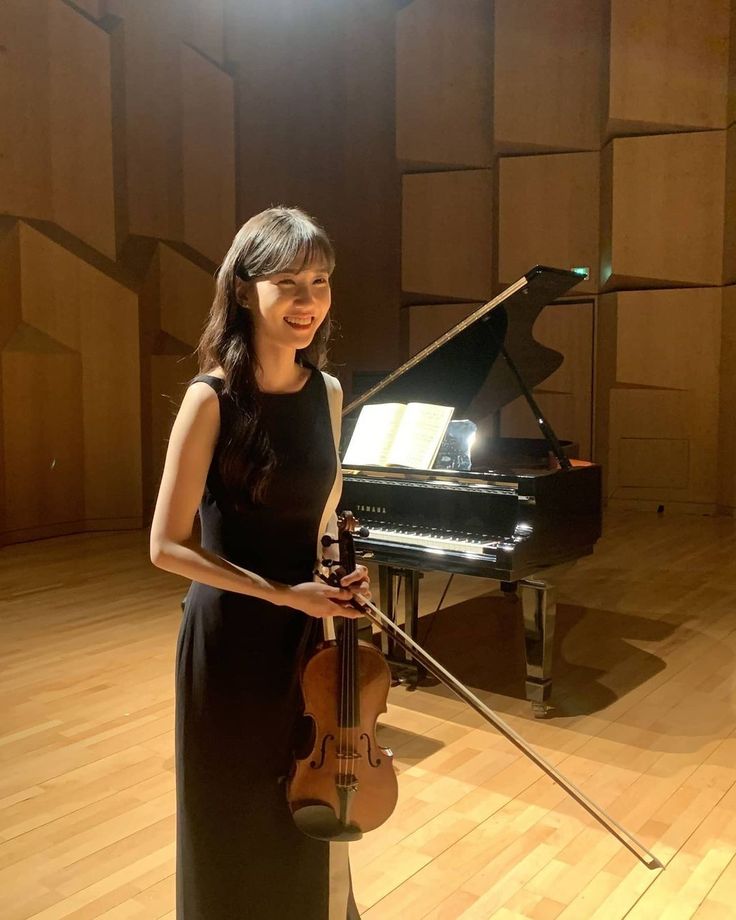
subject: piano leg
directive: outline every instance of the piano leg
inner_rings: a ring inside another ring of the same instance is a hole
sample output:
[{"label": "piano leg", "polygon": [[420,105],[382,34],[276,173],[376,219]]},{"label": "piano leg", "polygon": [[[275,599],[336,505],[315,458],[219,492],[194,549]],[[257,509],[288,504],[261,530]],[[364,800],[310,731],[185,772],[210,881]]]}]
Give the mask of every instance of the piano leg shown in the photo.
[{"label": "piano leg", "polygon": [[[417,640],[419,581],[423,574],[419,571],[383,565],[379,565],[379,585],[381,609],[388,618],[396,623],[396,585],[399,578],[404,578],[404,630],[413,640]],[[419,681],[426,676],[426,671],[402,648],[391,639],[385,632],[381,631],[380,636],[381,649],[388,662],[395,680],[406,684],[415,689]]]},{"label": "piano leg", "polygon": [[531,702],[533,714],[538,717],[543,717],[552,707],[548,703],[551,693],[552,658],[556,609],[556,593],[554,588],[544,581],[529,578],[519,581],[525,637],[526,668],[527,672],[526,687],[526,697]]}]

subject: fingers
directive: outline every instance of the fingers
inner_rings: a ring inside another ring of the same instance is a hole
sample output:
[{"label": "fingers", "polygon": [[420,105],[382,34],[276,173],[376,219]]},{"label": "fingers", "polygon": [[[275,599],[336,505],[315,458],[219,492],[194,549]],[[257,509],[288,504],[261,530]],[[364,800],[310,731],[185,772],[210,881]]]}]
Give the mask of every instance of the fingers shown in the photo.
[{"label": "fingers", "polygon": [[359,590],[363,594],[367,594],[370,584],[370,577],[367,568],[362,565],[357,565],[354,571],[346,575],[340,580],[340,584],[344,586],[350,586],[351,588]]}]

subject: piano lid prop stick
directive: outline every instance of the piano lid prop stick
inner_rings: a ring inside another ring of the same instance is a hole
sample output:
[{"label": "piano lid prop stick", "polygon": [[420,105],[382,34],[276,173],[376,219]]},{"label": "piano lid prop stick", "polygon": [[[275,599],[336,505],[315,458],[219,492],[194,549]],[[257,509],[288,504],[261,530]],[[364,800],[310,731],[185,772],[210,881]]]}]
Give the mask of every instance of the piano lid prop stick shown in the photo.
[{"label": "piano lid prop stick", "polygon": [[663,864],[629,832],[559,772],[555,767],[539,754],[515,731],[500,718],[464,685],[427,653],[398,626],[370,601],[356,592],[355,600],[367,617],[381,629],[386,632],[419,661],[422,666],[472,707],[559,785],[593,817],[626,847],[650,870],[663,869]]}]

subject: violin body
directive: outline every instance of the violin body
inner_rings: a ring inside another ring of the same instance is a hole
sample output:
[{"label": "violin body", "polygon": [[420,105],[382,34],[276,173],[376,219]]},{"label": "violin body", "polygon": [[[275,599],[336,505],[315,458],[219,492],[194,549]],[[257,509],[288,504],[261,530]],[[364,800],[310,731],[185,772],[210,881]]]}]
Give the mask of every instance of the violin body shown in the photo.
[{"label": "violin body", "polygon": [[341,634],[337,640],[323,643],[307,662],[300,678],[306,715],[313,720],[315,741],[308,756],[297,760],[287,790],[287,798],[296,825],[308,836],[331,841],[355,840],[383,823],[394,810],[399,792],[391,750],[378,746],[375,736],[377,717],[387,709],[387,697],[391,682],[390,670],[381,653],[372,643],[358,641],[354,631],[355,621],[343,620]]}]

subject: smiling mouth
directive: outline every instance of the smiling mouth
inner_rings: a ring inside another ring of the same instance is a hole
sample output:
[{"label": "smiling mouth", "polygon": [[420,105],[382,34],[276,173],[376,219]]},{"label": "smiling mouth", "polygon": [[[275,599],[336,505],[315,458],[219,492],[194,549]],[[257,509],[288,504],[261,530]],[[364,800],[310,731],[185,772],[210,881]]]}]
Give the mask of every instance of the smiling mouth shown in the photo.
[{"label": "smiling mouth", "polygon": [[298,318],[291,317],[293,318],[284,317],[284,321],[292,328],[299,329],[308,329],[314,324],[314,316]]}]

